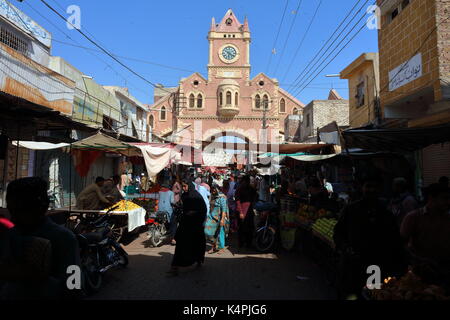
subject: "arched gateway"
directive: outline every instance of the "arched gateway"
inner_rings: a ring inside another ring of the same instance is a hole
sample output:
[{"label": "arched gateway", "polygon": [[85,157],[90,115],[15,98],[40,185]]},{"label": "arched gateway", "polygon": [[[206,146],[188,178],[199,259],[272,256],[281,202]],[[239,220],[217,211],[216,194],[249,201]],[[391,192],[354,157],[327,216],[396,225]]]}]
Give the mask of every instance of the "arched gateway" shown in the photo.
[{"label": "arched gateway", "polygon": [[[207,140],[211,137],[222,132],[232,132],[248,138],[255,143],[260,143],[264,140],[273,143],[282,142],[284,138],[284,124],[286,117],[293,114],[294,110],[302,110],[304,104],[279,87],[278,81],[261,73],[250,79],[250,48],[251,38],[247,17],[242,25],[230,8],[218,25],[213,18],[208,37],[209,45],[208,80],[197,72],[181,80],[178,87],[172,88],[165,88],[161,86],[155,89],[155,102],[151,107],[150,118],[152,114],[155,120],[153,131],[157,136],[167,137],[172,136],[173,142]],[[266,135],[261,132],[264,122],[268,131]],[[164,117],[160,116],[160,110],[167,110]]]}]

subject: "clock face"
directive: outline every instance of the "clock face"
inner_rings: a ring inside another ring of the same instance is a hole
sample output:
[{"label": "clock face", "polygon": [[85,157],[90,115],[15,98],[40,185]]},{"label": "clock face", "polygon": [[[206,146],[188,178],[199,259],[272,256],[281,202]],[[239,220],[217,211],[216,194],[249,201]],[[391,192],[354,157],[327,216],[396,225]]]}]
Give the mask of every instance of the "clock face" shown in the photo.
[{"label": "clock face", "polygon": [[222,51],[222,54],[223,58],[229,61],[233,60],[237,56],[237,52],[236,49],[230,46],[226,46]]}]

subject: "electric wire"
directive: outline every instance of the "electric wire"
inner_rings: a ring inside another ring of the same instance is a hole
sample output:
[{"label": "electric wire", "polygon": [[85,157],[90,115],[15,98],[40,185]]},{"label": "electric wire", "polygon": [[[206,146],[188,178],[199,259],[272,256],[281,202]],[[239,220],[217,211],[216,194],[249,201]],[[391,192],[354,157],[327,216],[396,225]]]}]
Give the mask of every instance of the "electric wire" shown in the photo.
[{"label": "electric wire", "polygon": [[275,38],[271,53],[270,54],[269,61],[266,68],[266,73],[269,73],[270,67],[272,60],[273,55],[275,54],[276,46],[279,36],[283,22],[285,18],[285,14],[289,3],[289,0],[286,0],[286,3],[281,20],[279,25],[277,34]]},{"label": "electric wire", "polygon": [[292,31],[298,16],[300,15],[299,11],[303,0],[299,0],[299,2],[295,11],[295,15],[290,26],[287,37],[286,38],[283,47],[280,58],[279,59],[274,72],[274,75],[276,75],[278,71],[279,67],[280,64],[283,59],[286,49],[288,42],[292,33]]}]

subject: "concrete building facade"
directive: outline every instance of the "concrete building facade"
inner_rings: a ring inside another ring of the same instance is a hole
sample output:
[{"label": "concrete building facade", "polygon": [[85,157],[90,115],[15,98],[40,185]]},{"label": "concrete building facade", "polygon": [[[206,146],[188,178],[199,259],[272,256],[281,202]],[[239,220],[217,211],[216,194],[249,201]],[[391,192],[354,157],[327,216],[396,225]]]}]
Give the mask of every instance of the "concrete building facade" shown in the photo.
[{"label": "concrete building facade", "polygon": [[450,9],[450,2],[446,0],[377,0],[381,10],[381,21],[379,34],[380,86],[381,105],[385,119],[408,119],[408,127],[428,126],[450,122]]},{"label": "concrete building facade", "polygon": [[349,123],[350,127],[355,128],[365,126],[376,121],[377,120],[379,96],[379,58],[378,53],[364,53],[356,59],[340,73],[340,79],[348,79],[349,95]]},{"label": "concrete building facade", "polygon": [[147,125],[148,121],[148,110],[146,105],[142,103],[130,94],[128,88],[123,88],[115,86],[104,86],[104,88],[113,94],[119,102],[120,106],[120,121],[118,124],[118,133],[141,140],[145,142],[149,142],[150,129]]},{"label": "concrete building facade", "polygon": [[[381,10],[381,20],[379,32],[380,94],[385,126],[396,127],[400,126],[415,128],[450,124],[450,0],[377,0]],[[417,187],[420,188],[436,182],[440,176],[450,176],[450,154],[449,143],[432,145],[416,153]]]},{"label": "concrete building facade", "polygon": [[345,127],[349,125],[349,101],[342,99],[326,100],[314,100],[304,107],[302,120],[300,126],[300,142],[313,143],[317,142],[317,137],[318,129],[323,127],[334,121],[336,122],[339,127]]}]

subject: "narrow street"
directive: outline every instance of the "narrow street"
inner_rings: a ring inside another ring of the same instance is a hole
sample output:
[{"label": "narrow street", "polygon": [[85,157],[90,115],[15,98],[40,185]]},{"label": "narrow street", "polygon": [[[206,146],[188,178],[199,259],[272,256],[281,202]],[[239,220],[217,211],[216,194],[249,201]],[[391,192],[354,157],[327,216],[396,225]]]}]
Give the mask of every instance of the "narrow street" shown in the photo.
[{"label": "narrow street", "polygon": [[[159,301],[173,311],[177,301],[239,301],[290,301],[294,310],[306,314],[298,300],[450,300],[450,0],[390,0],[176,1],[0,0],[0,300],[33,299],[106,301]],[[204,238],[227,248],[220,254],[205,254],[205,265],[171,270],[171,264],[184,265],[201,260]],[[178,250],[169,243],[153,247],[165,235],[177,234]],[[241,242],[256,244],[254,249],[239,248],[237,231]],[[271,254],[258,252],[275,245]]]},{"label": "narrow street", "polygon": [[[323,300],[336,298],[333,289],[328,286],[319,267],[306,258],[301,257],[298,253],[281,251],[277,254],[262,254],[243,249],[238,251],[232,247],[223,254],[206,255],[206,260],[202,269],[189,268],[180,272],[178,277],[166,277],[165,273],[169,268],[174,251],[174,247],[167,245],[156,248],[146,247],[145,234],[142,234],[125,248],[129,255],[129,266],[125,269],[112,270],[105,275],[103,285],[100,291],[88,299],[93,300],[115,299],[124,300],[132,299],[137,300],[223,300],[227,299],[264,300]],[[308,278],[307,280],[298,280],[297,276]]]}]

